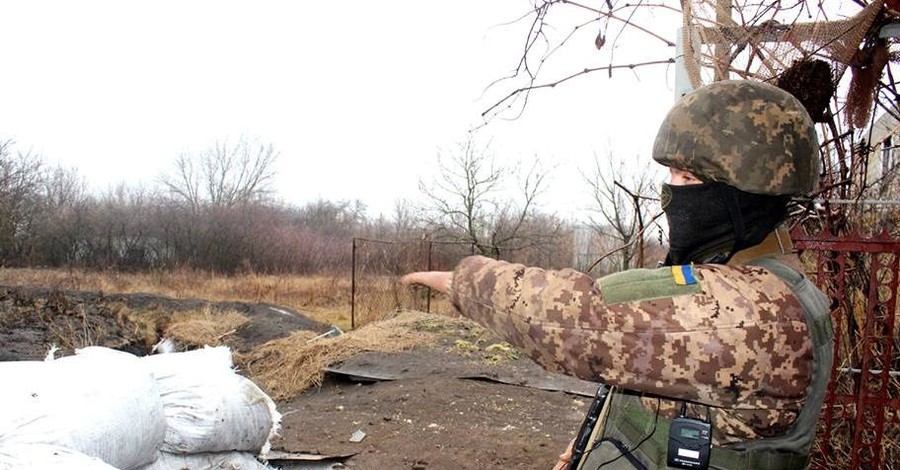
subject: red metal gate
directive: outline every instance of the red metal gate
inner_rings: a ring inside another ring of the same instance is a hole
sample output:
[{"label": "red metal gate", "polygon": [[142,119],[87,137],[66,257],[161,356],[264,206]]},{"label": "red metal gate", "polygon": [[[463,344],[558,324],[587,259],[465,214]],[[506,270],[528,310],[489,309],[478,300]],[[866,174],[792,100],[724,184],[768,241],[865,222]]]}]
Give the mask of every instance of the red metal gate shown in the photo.
[{"label": "red metal gate", "polygon": [[835,346],[831,380],[822,413],[812,463],[813,468],[885,469],[900,468],[900,359],[896,321],[898,282],[900,275],[900,241],[884,233],[876,236],[844,235],[837,237],[825,234],[813,236],[795,232],[795,245],[804,252],[804,258],[816,263],[815,281],[831,298],[835,332]]}]

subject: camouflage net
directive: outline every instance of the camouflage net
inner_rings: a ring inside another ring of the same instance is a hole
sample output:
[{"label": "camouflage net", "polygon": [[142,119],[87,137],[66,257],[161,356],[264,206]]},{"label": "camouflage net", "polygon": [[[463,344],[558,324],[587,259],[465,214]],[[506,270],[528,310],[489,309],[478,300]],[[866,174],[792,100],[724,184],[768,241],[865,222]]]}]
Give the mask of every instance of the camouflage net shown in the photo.
[{"label": "camouflage net", "polygon": [[[814,120],[825,123],[828,104],[847,68],[851,68],[853,76],[846,98],[845,115],[848,123],[856,127],[864,127],[871,111],[878,80],[888,59],[886,42],[877,38],[878,28],[885,17],[884,0],[878,0],[861,9],[854,4],[846,8],[856,8],[856,12],[849,12],[846,19],[829,20],[823,12],[802,1],[784,8],[778,3],[717,0],[693,0],[683,3],[683,18],[682,41],[687,74],[694,88],[719,80],[736,78],[755,79],[773,83],[795,94],[806,106]],[[797,21],[805,17],[813,21]],[[834,11],[834,4],[827,6]]]}]

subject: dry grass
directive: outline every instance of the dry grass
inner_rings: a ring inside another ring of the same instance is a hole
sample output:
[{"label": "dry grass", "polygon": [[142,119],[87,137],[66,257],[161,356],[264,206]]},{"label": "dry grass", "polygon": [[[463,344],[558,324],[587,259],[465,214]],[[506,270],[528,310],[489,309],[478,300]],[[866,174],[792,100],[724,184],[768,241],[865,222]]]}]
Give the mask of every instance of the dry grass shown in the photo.
[{"label": "dry grass", "polygon": [[202,346],[218,346],[224,344],[223,339],[237,331],[236,330],[250,321],[247,317],[233,311],[220,312],[214,313],[208,304],[206,307],[198,311],[179,312],[172,315],[169,325],[165,331],[165,337],[172,339],[178,343]]},{"label": "dry grass", "polygon": [[457,316],[446,295],[440,294],[419,286],[412,288],[400,285],[397,278],[388,276],[359,276],[357,280],[356,293],[357,303],[354,314],[355,326],[360,326],[383,318],[386,312],[391,312],[408,309],[438,313],[450,316]]},{"label": "dry grass", "polygon": [[[116,348],[133,346],[137,339],[147,351],[164,337],[174,340],[178,344],[188,347],[216,346],[227,344],[228,337],[251,320],[235,311],[215,311],[210,303],[197,310],[171,311],[163,308],[135,311],[122,303],[99,304],[90,306],[74,302],[63,304],[57,301],[53,307],[41,308],[35,319],[47,329],[53,344],[61,350],[70,353],[80,348],[101,344],[108,347]],[[47,305],[65,297],[54,293],[43,305]],[[11,315],[21,314],[12,311]]]},{"label": "dry grass", "polygon": [[[282,276],[250,274],[231,276],[222,276],[207,272],[182,270],[170,272],[128,273],[101,271],[1,268],[0,273],[0,284],[44,286],[64,290],[100,291],[106,293],[148,293],[183,299],[194,298],[212,301],[235,301],[257,303],[268,303],[293,309],[324,323],[335,324],[345,329],[350,329],[350,277],[306,276]],[[363,292],[357,294],[360,299],[369,299],[382,305],[391,305],[396,302],[381,299],[383,292]],[[380,311],[388,312],[394,308]]]},{"label": "dry grass", "polygon": [[429,306],[427,289],[411,289],[400,285],[396,277],[384,276],[367,276],[357,279],[355,312],[351,318],[351,280],[349,276],[313,276],[248,274],[227,276],[201,271],[182,270],[141,273],[51,269],[22,269],[0,268],[0,284],[44,286],[64,290],[100,291],[106,293],[150,293],[181,299],[193,298],[214,301],[234,301],[256,303],[267,303],[290,308],[320,322],[337,325],[345,331],[379,319],[392,312],[409,308],[454,315],[454,311],[445,296],[432,293]]},{"label": "dry grass", "polygon": [[438,337],[436,331],[454,327],[460,320],[412,311],[402,311],[376,322],[370,323],[358,329],[336,337],[314,339],[315,333],[307,331],[294,332],[289,337],[271,341],[244,355],[238,355],[235,360],[247,374],[276,400],[293,397],[310,387],[321,383],[324,376],[324,368],[331,364],[344,360],[364,351],[394,352],[406,350],[419,345],[431,343]]},{"label": "dry grass", "polygon": [[[351,285],[349,277],[240,275],[222,276],[196,271],[132,273],[67,270],[0,268],[0,285],[40,286],[58,290],[99,291],[105,293],[144,293],[183,299],[268,303],[293,309],[314,320],[338,326],[350,333],[334,338],[323,338],[308,342],[316,334],[310,331],[294,332],[291,336],[264,344],[236,360],[256,382],[279,398],[291,396],[322,380],[324,367],[365,350],[389,352],[403,350],[430,341],[438,330],[462,320],[412,311],[408,309],[454,312],[446,297],[421,288],[411,289],[400,285],[394,276],[369,276],[357,281],[355,315],[351,321]],[[199,311],[173,312],[161,310],[133,312],[121,304],[113,314],[119,326],[127,324],[132,337],[140,337],[148,348],[165,336],[183,345],[212,345],[227,344],[228,337],[249,320],[237,312],[212,312],[209,306]],[[93,325],[88,315],[66,315],[59,317],[70,321],[51,325],[61,338],[72,338],[70,349],[93,344],[93,338],[105,335],[104,324]]]}]

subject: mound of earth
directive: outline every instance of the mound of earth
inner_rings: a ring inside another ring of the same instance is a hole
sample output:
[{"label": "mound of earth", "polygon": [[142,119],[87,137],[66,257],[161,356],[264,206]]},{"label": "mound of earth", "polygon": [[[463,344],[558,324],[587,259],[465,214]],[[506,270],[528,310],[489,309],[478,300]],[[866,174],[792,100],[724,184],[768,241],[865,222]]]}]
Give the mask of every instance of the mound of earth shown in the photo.
[{"label": "mound of earth", "polygon": [[[322,384],[276,404],[283,416],[281,434],[272,442],[271,465],[285,469],[353,468],[367,470],[415,469],[466,469],[503,468],[549,469],[575,434],[597,385],[547,372],[476,325],[462,321],[457,328],[442,329],[438,341],[398,353],[365,352],[328,367]],[[298,330],[328,331],[331,326],[318,323],[296,312],[274,305],[175,299],[145,294],[107,295],[94,292],[58,291],[38,288],[0,287],[0,360],[32,360],[44,358],[51,343],[59,345],[64,353],[87,343],[115,348],[138,354],[147,354],[161,331],[147,332],[147,324],[135,320],[141,316],[205,308],[212,312],[237,311],[250,320],[228,337],[228,345],[237,351],[245,351]]]},{"label": "mound of earth", "polygon": [[295,330],[327,331],[330,326],[310,319],[286,308],[272,305],[235,302],[213,302],[196,299],[180,299],[148,294],[108,294],[86,291],[64,291],[39,287],[0,286],[0,361],[42,359],[51,345],[55,345],[63,355],[72,354],[76,348],[91,345],[104,346],[141,355],[149,354],[153,346],[163,335],[173,313],[208,310],[211,315],[226,312],[235,312],[249,318],[250,322],[228,336],[227,345],[238,351],[247,351],[262,343],[286,336]]}]

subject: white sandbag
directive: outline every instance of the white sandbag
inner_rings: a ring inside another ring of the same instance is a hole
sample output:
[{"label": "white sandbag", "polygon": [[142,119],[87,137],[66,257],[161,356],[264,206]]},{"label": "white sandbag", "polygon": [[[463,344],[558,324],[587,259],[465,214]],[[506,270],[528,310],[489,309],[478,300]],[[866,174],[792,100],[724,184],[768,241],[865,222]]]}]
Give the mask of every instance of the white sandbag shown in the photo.
[{"label": "white sandbag", "polygon": [[229,374],[234,372],[231,349],[225,346],[207,347],[200,349],[183,352],[177,352],[151,355],[142,357],[141,360],[147,363],[154,376],[159,380],[164,380],[175,375],[176,379],[187,373]]},{"label": "white sandbag", "polygon": [[0,391],[0,444],[7,447],[28,444],[50,444],[57,445],[100,459],[119,469],[128,470],[153,462],[166,432],[162,403],[156,381],[142,362],[136,356],[105,348],[93,347],[77,351],[77,355],[48,361],[0,362],[0,377],[4,378]]},{"label": "white sandbag", "polygon": [[14,445],[0,445],[0,470],[31,470],[54,469],[79,470],[118,470],[98,458],[89,456],[71,449],[51,444],[16,444]]},{"label": "white sandbag", "polygon": [[162,452],[155,462],[139,469],[140,470],[171,470],[175,469],[182,470],[273,470],[273,468],[259,461],[250,453],[231,451],[233,452],[225,452],[190,454],[175,454]]},{"label": "white sandbag", "polygon": [[217,347],[178,353],[154,355],[143,358],[156,378],[160,388],[167,428],[162,446],[163,451],[180,454],[233,451],[244,451],[256,454],[268,449],[269,441],[277,431],[280,424],[280,416],[272,399],[248,379],[238,374],[232,369],[231,352],[227,347]]}]

